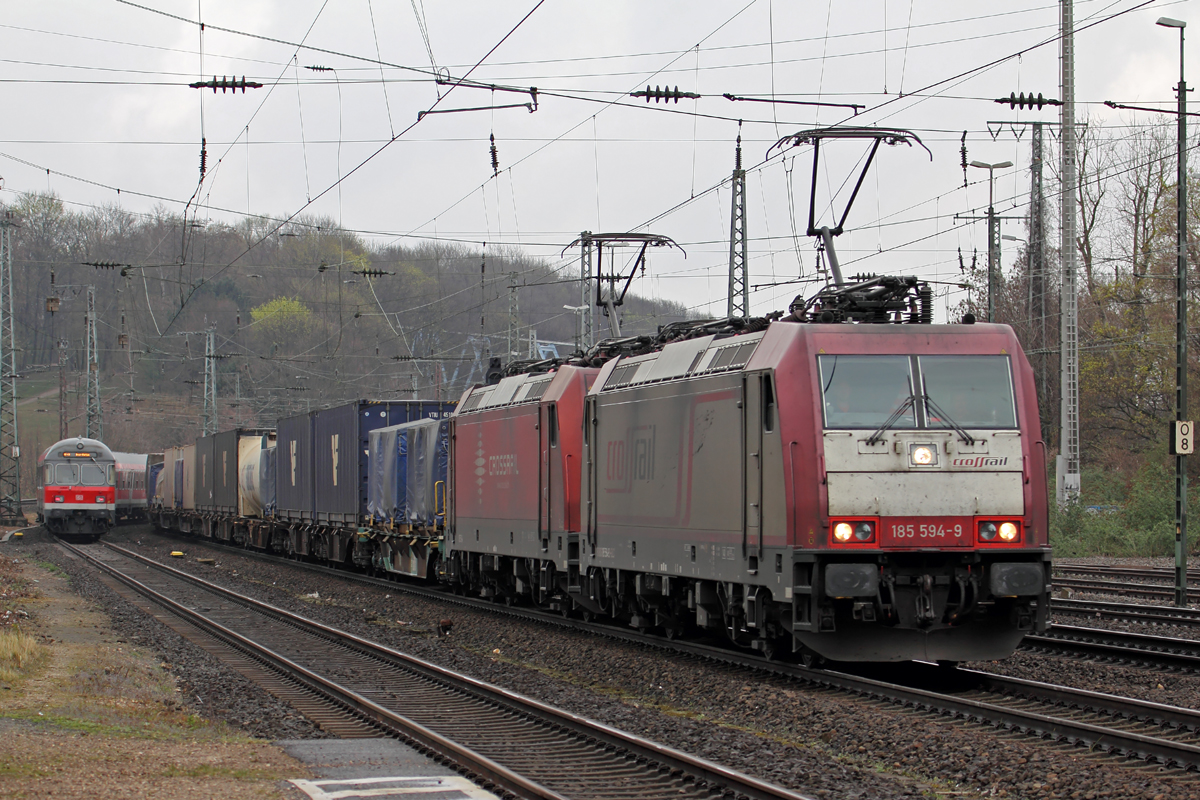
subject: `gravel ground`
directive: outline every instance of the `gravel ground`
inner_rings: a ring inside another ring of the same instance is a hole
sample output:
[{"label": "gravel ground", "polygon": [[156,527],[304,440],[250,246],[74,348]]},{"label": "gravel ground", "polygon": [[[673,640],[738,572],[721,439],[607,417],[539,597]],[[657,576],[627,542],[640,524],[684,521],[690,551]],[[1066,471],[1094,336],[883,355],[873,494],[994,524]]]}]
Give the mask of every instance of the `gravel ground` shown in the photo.
[{"label": "gravel ground", "polygon": [[[69,575],[73,589],[86,599],[100,606],[112,618],[114,630],[137,646],[154,651],[180,680],[181,702],[193,712],[207,719],[223,721],[251,736],[269,739],[301,739],[324,738],[328,736],[291,707],[231,670],[205,651],[127,602],[101,581],[96,573],[51,543],[44,532],[28,532],[19,552],[21,557],[54,564]],[[11,554],[17,556],[18,550],[14,547]]]},{"label": "gravel ground", "polygon": [[[274,604],[565,709],[711,759],[756,776],[819,797],[901,797],[942,795],[1085,798],[1191,798],[1198,794],[1197,784],[1141,767],[1133,770],[1080,750],[1049,747],[1025,738],[1000,735],[985,726],[966,726],[804,686],[799,683],[662,653],[656,650],[446,605],[203,547],[158,537],[145,528],[126,528],[112,535],[114,543],[127,542],[149,556],[166,560],[171,549],[184,549],[188,558],[173,560],[173,565]],[[978,665],[1006,673],[1195,706],[1198,679],[1020,654],[1000,664]],[[442,639],[433,634],[438,621],[449,615],[455,621],[452,635]],[[197,564],[195,557],[214,557],[216,565]]]}]

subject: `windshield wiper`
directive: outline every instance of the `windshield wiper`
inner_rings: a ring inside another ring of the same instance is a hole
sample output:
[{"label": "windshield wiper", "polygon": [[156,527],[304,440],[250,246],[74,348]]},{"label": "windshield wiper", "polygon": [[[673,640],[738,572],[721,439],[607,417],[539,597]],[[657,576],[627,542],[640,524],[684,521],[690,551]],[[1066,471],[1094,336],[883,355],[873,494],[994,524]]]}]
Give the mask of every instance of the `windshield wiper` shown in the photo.
[{"label": "windshield wiper", "polygon": [[866,445],[871,446],[882,441],[882,436],[884,432],[890,429],[893,424],[903,415],[905,411],[912,408],[916,402],[914,396],[910,393],[875,432],[866,440]]},{"label": "windshield wiper", "polygon": [[968,445],[975,445],[975,440],[969,434],[926,394],[923,396],[927,409],[933,411],[941,422],[946,423],[956,432],[958,433],[964,443]]}]

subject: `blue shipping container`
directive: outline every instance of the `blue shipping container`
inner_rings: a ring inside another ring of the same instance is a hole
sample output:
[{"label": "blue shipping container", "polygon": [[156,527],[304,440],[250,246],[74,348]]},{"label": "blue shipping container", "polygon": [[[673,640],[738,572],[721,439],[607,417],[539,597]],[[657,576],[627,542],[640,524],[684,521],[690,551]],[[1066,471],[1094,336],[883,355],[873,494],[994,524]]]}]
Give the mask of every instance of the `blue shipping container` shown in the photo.
[{"label": "blue shipping container", "polygon": [[276,516],[282,519],[298,521],[312,521],[314,517],[313,428],[316,411],[278,420],[277,427],[276,481]]},{"label": "blue shipping container", "polygon": [[424,419],[448,419],[453,412],[455,404],[429,401],[375,401],[361,400],[347,405],[314,412],[313,445],[312,449],[315,480],[315,519],[321,523],[354,526],[367,519],[369,434],[376,429]]},{"label": "blue shipping container", "polygon": [[369,433],[368,513],[374,521],[429,527],[441,525],[444,519],[445,487],[448,457],[448,421],[430,419],[377,429]]},{"label": "blue shipping container", "polygon": [[149,467],[147,476],[146,493],[148,507],[153,505],[153,499],[155,495],[158,482],[164,469],[164,464],[160,462]]}]

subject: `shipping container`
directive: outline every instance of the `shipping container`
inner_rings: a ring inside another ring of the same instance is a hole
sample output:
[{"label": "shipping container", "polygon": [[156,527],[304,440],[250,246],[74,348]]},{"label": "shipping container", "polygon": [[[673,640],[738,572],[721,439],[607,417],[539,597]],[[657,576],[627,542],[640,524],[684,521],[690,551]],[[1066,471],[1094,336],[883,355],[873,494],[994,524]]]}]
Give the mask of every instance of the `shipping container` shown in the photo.
[{"label": "shipping container", "polygon": [[379,429],[369,432],[368,514],[373,522],[433,529],[443,524],[448,453],[448,420],[427,419]]},{"label": "shipping container", "polygon": [[264,505],[261,483],[261,462],[265,447],[274,447],[275,435],[274,430],[241,430],[237,442],[237,512],[240,517],[262,517]]},{"label": "shipping container", "polygon": [[445,419],[452,414],[456,404],[427,401],[360,401],[314,413],[313,442],[312,454],[315,478],[315,518],[320,523],[355,526],[367,519],[369,433],[375,429],[423,419]]},{"label": "shipping container", "polygon": [[178,508],[182,499],[182,486],[183,476],[182,467],[183,449],[178,447],[167,447],[163,455],[163,471],[154,487],[153,502],[154,507],[168,510]]},{"label": "shipping container", "polygon": [[270,445],[261,451],[259,465],[259,487],[262,506],[262,514],[263,518],[275,516],[277,507],[276,492],[278,447],[273,439]]},{"label": "shipping container", "polygon": [[[214,498],[213,509],[219,513],[230,515],[240,514],[239,484],[243,453],[248,453],[261,449],[264,436],[274,436],[274,431],[270,429],[239,429],[218,433],[213,438],[213,484]],[[255,472],[257,475],[257,456],[255,455]]]},{"label": "shipping container", "polygon": [[314,413],[307,413],[279,420],[277,425],[276,490],[276,516],[282,519],[298,521],[311,521],[313,517],[314,482],[312,456],[313,426]]},{"label": "shipping container", "polygon": [[214,461],[214,444],[215,436],[210,435],[198,438],[195,445],[194,460],[195,468],[194,472],[195,502],[195,509],[202,511],[210,511],[215,510]]},{"label": "shipping container", "polygon": [[148,497],[151,498],[149,502],[150,507],[157,507],[156,499],[157,495],[158,485],[162,478],[165,465],[161,460],[159,463],[153,464],[149,467],[148,474]]},{"label": "shipping container", "polygon": [[196,510],[196,453],[197,447],[194,443],[182,448],[182,457],[178,463],[178,468],[181,479],[177,484],[181,492],[176,506],[184,510]]}]

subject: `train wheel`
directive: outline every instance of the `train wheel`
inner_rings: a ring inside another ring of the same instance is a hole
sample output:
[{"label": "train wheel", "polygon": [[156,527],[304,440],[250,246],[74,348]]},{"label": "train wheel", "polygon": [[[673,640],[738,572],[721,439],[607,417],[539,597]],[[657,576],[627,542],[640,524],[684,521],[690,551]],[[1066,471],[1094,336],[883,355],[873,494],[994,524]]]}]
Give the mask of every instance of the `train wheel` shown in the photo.
[{"label": "train wheel", "polygon": [[825,661],[822,656],[806,648],[801,653],[801,662],[803,666],[809,669],[819,669]]}]

